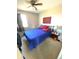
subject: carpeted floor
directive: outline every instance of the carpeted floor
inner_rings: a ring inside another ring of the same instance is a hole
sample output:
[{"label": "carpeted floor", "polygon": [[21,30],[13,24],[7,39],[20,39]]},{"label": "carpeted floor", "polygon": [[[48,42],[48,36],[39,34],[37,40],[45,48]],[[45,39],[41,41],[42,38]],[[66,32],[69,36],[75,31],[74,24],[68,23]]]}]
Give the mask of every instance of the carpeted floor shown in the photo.
[{"label": "carpeted floor", "polygon": [[62,43],[52,39],[53,38],[48,38],[36,48],[31,51],[28,49],[28,42],[26,42],[23,38],[22,41],[23,46],[22,47],[23,51],[23,55],[24,55],[26,59],[57,59],[57,58],[62,46]]}]

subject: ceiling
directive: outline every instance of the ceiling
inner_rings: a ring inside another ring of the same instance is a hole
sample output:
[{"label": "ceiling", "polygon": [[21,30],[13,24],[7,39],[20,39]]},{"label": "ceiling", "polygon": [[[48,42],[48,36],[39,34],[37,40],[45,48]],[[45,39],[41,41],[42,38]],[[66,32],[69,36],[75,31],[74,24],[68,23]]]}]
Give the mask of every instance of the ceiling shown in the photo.
[{"label": "ceiling", "polygon": [[30,4],[26,2],[24,1],[26,0],[17,0],[17,9],[20,10],[28,11],[38,13],[47,9],[52,8],[57,5],[61,4],[61,0],[38,0],[39,3],[43,3],[43,5],[41,6],[36,6],[38,10],[36,11],[33,7],[27,8]]}]

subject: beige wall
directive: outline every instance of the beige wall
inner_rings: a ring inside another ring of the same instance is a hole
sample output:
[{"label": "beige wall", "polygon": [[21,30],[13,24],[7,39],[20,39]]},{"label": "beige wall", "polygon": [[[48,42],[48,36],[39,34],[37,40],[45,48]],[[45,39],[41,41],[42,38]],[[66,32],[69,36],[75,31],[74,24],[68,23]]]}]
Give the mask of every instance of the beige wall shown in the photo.
[{"label": "beige wall", "polygon": [[[62,22],[61,21],[62,20],[62,17],[61,14],[62,14],[62,7],[61,4],[57,5],[52,8],[49,9],[41,12],[40,13],[39,15],[40,24],[44,24],[42,22],[43,17],[49,17],[50,16],[52,17],[52,21],[51,22],[53,22],[50,25],[61,25]],[[49,25],[49,24],[48,25]]]},{"label": "beige wall", "polygon": [[39,21],[39,14],[38,13],[34,13],[21,10],[18,10],[18,13],[22,13],[26,15],[28,22],[30,28],[38,27]]}]

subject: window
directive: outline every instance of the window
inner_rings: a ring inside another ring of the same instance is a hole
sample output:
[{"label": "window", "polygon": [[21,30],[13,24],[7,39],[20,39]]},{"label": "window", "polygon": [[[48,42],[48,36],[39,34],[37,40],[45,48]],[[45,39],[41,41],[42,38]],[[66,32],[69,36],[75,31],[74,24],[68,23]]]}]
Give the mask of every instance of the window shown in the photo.
[{"label": "window", "polygon": [[22,14],[20,14],[23,26],[24,27],[28,27],[28,25],[26,15]]}]

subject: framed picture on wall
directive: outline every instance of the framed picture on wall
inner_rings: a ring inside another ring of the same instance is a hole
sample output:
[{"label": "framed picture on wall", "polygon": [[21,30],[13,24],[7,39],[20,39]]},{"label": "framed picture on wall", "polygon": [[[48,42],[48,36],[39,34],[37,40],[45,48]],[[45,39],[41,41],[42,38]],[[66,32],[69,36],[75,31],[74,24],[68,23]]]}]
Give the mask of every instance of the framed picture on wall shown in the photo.
[{"label": "framed picture on wall", "polygon": [[44,17],[43,19],[43,23],[46,24],[51,24],[51,17]]}]

